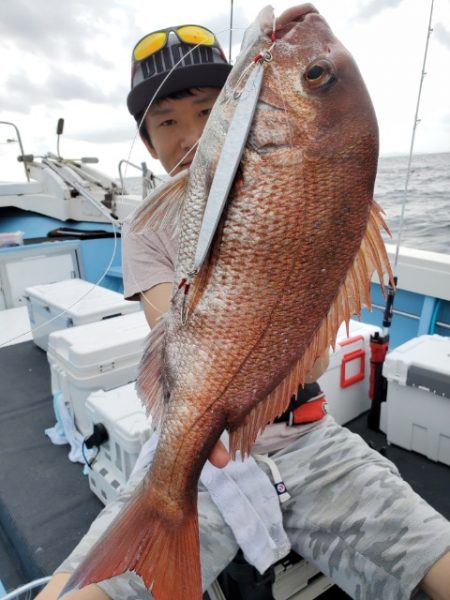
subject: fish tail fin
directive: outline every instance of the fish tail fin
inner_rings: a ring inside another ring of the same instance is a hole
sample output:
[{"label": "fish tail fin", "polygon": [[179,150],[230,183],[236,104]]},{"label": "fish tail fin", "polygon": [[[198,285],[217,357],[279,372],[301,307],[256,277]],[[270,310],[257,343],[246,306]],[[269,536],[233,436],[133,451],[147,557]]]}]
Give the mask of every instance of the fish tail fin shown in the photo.
[{"label": "fish tail fin", "polygon": [[139,491],[113,523],[108,531],[95,545],[82,563],[73,574],[58,598],[76,589],[120,575],[128,571],[134,571],[140,576],[156,600],[201,600],[202,596],[199,545],[199,535],[196,497],[185,497],[183,506],[171,506],[170,500],[163,504],[156,494],[152,497],[145,485],[141,486]]}]

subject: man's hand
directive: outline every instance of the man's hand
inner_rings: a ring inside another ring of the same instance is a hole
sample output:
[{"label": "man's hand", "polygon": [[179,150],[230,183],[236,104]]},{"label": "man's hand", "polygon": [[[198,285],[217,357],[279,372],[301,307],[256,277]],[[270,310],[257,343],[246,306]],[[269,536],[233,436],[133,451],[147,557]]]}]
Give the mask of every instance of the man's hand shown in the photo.
[{"label": "man's hand", "polygon": [[218,468],[222,468],[226,466],[230,460],[230,456],[228,451],[222,442],[219,440],[213,448],[209,456],[209,460],[214,466]]},{"label": "man's hand", "polygon": [[[311,370],[306,376],[305,383],[313,383],[327,370],[329,363],[329,350],[327,349],[321,356],[317,358]],[[209,460],[215,467],[222,468],[226,466],[230,460],[230,456],[228,451],[222,442],[219,440],[213,448],[209,456]]]}]

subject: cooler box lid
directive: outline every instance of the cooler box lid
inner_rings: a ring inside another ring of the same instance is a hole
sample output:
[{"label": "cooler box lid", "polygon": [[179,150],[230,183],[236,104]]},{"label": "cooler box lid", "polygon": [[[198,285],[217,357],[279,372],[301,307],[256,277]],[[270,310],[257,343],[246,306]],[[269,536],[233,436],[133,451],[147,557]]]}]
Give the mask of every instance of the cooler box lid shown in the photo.
[{"label": "cooler box lid", "polygon": [[383,368],[383,374],[389,381],[393,381],[405,386],[416,387],[450,398],[450,338],[437,335],[424,335],[413,339],[398,347],[387,355]]},{"label": "cooler box lid", "polygon": [[369,324],[359,321],[355,319],[349,319],[349,334],[347,337],[347,331],[345,323],[342,323],[338,330],[336,340],[336,345],[343,342],[345,346],[345,340],[349,338],[353,338],[355,336],[367,334],[370,336],[376,332],[380,332],[380,328],[378,326]]},{"label": "cooler box lid", "polygon": [[99,390],[90,394],[86,402],[86,406],[94,422],[102,422],[108,430],[113,430],[115,435],[125,444],[127,451],[134,452],[136,443],[143,444],[151,435],[151,417],[147,417],[144,409],[137,395],[134,382],[109,391]]},{"label": "cooler box lid", "polygon": [[355,348],[355,343],[359,348],[362,344],[364,347],[364,340],[369,344],[370,336],[377,332],[381,332],[380,328],[374,325],[364,323],[355,319],[350,319],[349,324],[349,333],[347,337],[347,331],[345,323],[340,326],[337,333],[335,349],[334,351],[330,350],[329,359],[329,369],[340,367],[342,359],[342,354]]},{"label": "cooler box lid", "polygon": [[100,320],[104,315],[116,313],[131,312],[139,309],[139,302],[129,302],[119,293],[94,284],[84,280],[75,278],[44,285],[37,285],[26,288],[25,292],[31,300],[68,313],[73,320],[82,323],[87,316],[90,320]]},{"label": "cooler box lid", "polygon": [[98,371],[102,366],[116,362],[120,364],[128,359],[142,355],[146,338],[148,337],[150,330],[143,311],[132,313],[63,330],[52,332],[49,337],[48,350],[48,358],[62,365],[67,372],[72,373],[87,374],[88,371]]}]

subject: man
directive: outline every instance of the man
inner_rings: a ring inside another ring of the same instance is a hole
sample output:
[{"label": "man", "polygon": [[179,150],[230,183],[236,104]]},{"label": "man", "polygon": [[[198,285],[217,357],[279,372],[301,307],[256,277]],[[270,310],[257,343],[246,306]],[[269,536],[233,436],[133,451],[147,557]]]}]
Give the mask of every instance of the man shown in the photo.
[{"label": "man", "polygon": [[[282,475],[290,496],[278,512],[293,548],[306,559],[314,563],[352,596],[372,600],[410,598],[421,586],[433,599],[450,599],[450,524],[417,496],[400,477],[395,466],[370,448],[359,438],[320,411],[312,421],[291,427],[283,420],[269,427],[257,441],[258,452],[268,452],[273,469]],[[213,34],[195,26],[169,28],[144,37],[134,48],[132,88],[128,98],[128,108],[140,125],[141,136],[151,155],[159,160],[171,176],[190,165],[206,120],[230,69]],[[144,227],[137,231],[128,224],[124,228],[123,248],[125,296],[130,299],[141,298],[149,324],[153,325],[169,307],[178,239]],[[206,588],[237,553],[240,534],[227,517],[226,510],[214,501],[209,487],[201,484],[199,488],[199,518],[203,583]],[[73,571],[128,499],[148,468],[145,448],[128,484],[117,499],[105,508],[75,550],[61,566],[46,589],[37,597],[41,600],[55,598]],[[104,600],[108,598],[127,600],[150,597],[139,578],[127,573],[67,595],[68,600]],[[218,445],[209,458],[216,466],[225,466],[229,458],[224,446]],[[270,469],[261,461],[256,469],[265,473],[260,487],[272,486]],[[309,378],[313,382],[326,367],[326,360],[319,360]],[[321,395],[314,383],[305,393],[320,401]],[[253,543],[251,537],[239,544]],[[292,410],[301,411],[294,403]]]}]

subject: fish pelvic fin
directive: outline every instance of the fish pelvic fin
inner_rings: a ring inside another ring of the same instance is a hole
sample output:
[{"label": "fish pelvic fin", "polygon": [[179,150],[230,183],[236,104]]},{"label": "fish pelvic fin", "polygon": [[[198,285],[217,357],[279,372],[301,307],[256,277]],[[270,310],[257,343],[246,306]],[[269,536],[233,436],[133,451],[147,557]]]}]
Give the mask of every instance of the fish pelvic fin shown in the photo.
[{"label": "fish pelvic fin", "polygon": [[71,577],[59,596],[58,600],[70,592],[130,571],[137,573],[143,580],[147,588],[156,600],[202,600],[202,595],[199,546],[199,537],[196,494],[189,498],[184,497],[184,506],[171,509],[170,504],[163,500],[162,496],[152,495],[145,485],[141,485],[139,490],[112,524],[109,529],[95,545]]},{"label": "fish pelvic fin", "polygon": [[345,321],[348,335],[350,318],[354,315],[359,316],[363,307],[371,309],[370,286],[372,275],[376,271],[384,293],[384,275],[388,276],[391,286],[395,288],[393,274],[380,229],[384,229],[390,233],[384,221],[382,208],[373,200],[370,211],[367,226],[359,249],[356,253],[352,264],[328,312],[313,335],[311,341],[303,355],[292,365],[288,373],[275,389],[252,409],[244,423],[230,433],[230,453],[234,458],[238,449],[243,457],[249,455],[256,438],[265,427],[288,408],[291,397],[297,393],[298,386],[304,384],[315,362],[331,345],[334,350],[338,328]]},{"label": "fish pelvic fin", "polygon": [[153,328],[147,342],[147,344],[138,369],[136,388],[139,398],[146,407],[148,413],[152,418],[152,427],[155,429],[160,429],[163,419],[166,405],[165,399],[169,394],[164,376],[164,351],[165,329],[165,317],[163,316]]},{"label": "fish pelvic fin", "polygon": [[165,231],[171,238],[177,235],[180,225],[180,217],[185,195],[189,174],[189,170],[184,170],[156,188],[135,211],[130,218],[129,223],[130,231],[137,232],[141,232],[147,227],[156,231],[161,230]]}]

